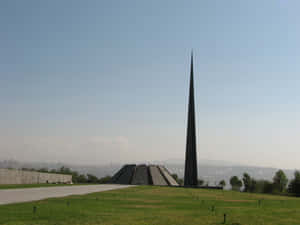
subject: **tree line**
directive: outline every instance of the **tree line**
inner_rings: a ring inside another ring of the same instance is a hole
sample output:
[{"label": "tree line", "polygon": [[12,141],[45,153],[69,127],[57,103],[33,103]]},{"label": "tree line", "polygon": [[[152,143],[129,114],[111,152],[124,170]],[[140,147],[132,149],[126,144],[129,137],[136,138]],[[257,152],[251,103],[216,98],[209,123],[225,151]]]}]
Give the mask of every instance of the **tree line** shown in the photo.
[{"label": "tree line", "polygon": [[232,176],[230,179],[230,184],[232,188],[232,190],[241,191],[241,189],[243,185],[243,189],[242,191],[247,192],[254,193],[258,193],[281,194],[288,194],[293,195],[300,196],[300,173],[299,171],[295,171],[294,176],[294,178],[289,181],[283,170],[278,170],[275,174],[272,181],[261,179],[263,180],[258,180],[251,177],[248,173],[244,173],[242,179],[240,179],[236,176]]},{"label": "tree line", "polygon": [[[271,181],[263,179],[255,179],[248,174],[249,173],[244,173],[242,178],[240,179],[236,176],[231,176],[230,181],[231,189],[235,191],[240,191],[254,193],[282,194],[294,195],[300,197],[300,171],[295,171],[294,178],[289,181],[286,175],[283,170],[278,170]],[[177,182],[180,186],[183,186],[183,179],[179,178],[177,174],[172,174],[173,177]],[[203,180],[198,180],[198,186],[208,186],[208,183]],[[219,182],[219,186],[225,187],[226,185],[225,179]]]},{"label": "tree line", "polygon": [[111,176],[107,176],[100,178],[92,174],[80,174],[76,171],[74,171],[67,167],[61,166],[63,167],[61,167],[57,169],[53,169],[49,170],[48,168],[42,168],[38,169],[30,168],[22,168],[22,170],[29,171],[43,172],[48,173],[63,174],[68,175],[72,175],[72,182],[75,183],[97,183],[102,184],[107,183],[111,180]]},{"label": "tree line", "polygon": [[[248,173],[244,173],[242,178],[240,179],[236,176],[232,176],[230,179],[230,183],[232,190],[239,191],[254,193],[284,194],[288,194],[298,196],[300,197],[300,171],[295,171],[294,178],[289,181],[283,170],[278,170],[275,174],[272,181],[267,180],[263,179],[258,180],[251,177]],[[47,168],[36,169],[32,168],[22,168],[22,170],[31,171],[72,175],[72,183],[98,183],[100,184],[109,183],[112,177],[107,175],[107,176],[100,178],[92,174],[81,174],[76,171],[74,171],[67,167],[63,166],[57,169],[52,169],[50,170]],[[183,185],[183,179],[180,179],[176,174],[172,174],[173,178],[177,181],[179,185]],[[202,180],[198,180],[198,186],[208,186],[208,182]],[[225,180],[221,180],[218,185],[225,187],[226,185]]]}]

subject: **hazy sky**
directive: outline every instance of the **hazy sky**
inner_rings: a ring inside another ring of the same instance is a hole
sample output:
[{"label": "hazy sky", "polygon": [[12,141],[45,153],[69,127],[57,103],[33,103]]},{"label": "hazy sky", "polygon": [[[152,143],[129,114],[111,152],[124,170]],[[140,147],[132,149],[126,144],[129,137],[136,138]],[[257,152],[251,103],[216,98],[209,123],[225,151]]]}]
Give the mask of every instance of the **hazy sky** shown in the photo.
[{"label": "hazy sky", "polygon": [[253,165],[300,169],[300,30],[300,1],[292,0],[208,1],[163,1],[159,0],[145,1],[70,1],[8,0],[0,2],[0,160],[8,159],[93,164],[136,162],[172,159],[184,159],[185,149],[190,52],[194,48],[198,159],[223,160]]}]

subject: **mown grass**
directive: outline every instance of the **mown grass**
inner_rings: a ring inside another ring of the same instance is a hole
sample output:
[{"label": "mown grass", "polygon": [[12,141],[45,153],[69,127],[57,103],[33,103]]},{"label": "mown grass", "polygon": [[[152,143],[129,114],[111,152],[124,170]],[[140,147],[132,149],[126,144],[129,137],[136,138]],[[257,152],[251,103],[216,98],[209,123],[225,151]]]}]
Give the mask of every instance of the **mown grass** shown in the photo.
[{"label": "mown grass", "polygon": [[[229,191],[165,187],[141,186],[125,189],[61,198],[54,198],[35,202],[6,205],[0,206],[0,224],[11,225],[32,225],[36,224],[55,225],[70,224],[93,225],[97,224],[116,225],[190,225],[196,224],[202,225],[210,225],[223,224],[223,216],[225,212],[227,216],[225,224],[258,225],[292,225],[300,224],[300,199],[292,197],[242,193]],[[36,206],[36,212],[32,209]]]},{"label": "mown grass", "polygon": [[0,184],[0,189],[11,189],[24,188],[28,188],[45,187],[49,187],[62,186],[66,186],[83,185],[92,185],[90,184],[48,184],[45,183],[41,184]]}]

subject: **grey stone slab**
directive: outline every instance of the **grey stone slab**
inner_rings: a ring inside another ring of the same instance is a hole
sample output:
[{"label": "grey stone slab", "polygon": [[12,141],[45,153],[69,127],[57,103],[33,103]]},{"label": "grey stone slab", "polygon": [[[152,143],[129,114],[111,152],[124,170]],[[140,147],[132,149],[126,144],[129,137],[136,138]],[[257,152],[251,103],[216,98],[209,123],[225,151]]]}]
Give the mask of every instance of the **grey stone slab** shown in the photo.
[{"label": "grey stone slab", "polygon": [[151,175],[153,185],[157,185],[164,186],[168,185],[168,184],[165,179],[162,175],[160,171],[157,166],[149,166],[150,177]]},{"label": "grey stone slab", "polygon": [[123,175],[126,166],[124,166],[111,178],[111,182],[114,183],[116,183],[118,179],[121,175],[122,173]]},{"label": "grey stone slab", "polygon": [[120,174],[115,183],[120,184],[131,184],[132,179],[135,169],[136,166],[134,165],[126,165],[122,173]]},{"label": "grey stone slab", "polygon": [[137,166],[134,174],[132,179],[132,183],[130,184],[137,185],[149,185],[150,183],[148,169],[146,165],[140,165],[138,166]]},{"label": "grey stone slab", "polygon": [[118,183],[118,179],[123,175],[121,174],[125,174],[128,169],[132,166],[137,166],[134,164],[130,165],[125,165],[112,177],[111,182],[112,183]]},{"label": "grey stone slab", "polygon": [[10,189],[0,190],[0,205],[4,204],[33,201],[44,199],[56,197],[62,197],[72,195],[79,195],[91,193],[95,192],[99,192],[130,187],[134,187],[131,185],[122,185],[113,184],[109,185],[78,185],[74,186],[52,187],[34,188],[14,189]]},{"label": "grey stone slab", "polygon": [[161,172],[169,184],[169,185],[174,186],[178,186],[178,184],[175,179],[171,176],[169,172],[165,167],[161,166],[159,166],[159,168]]},{"label": "grey stone slab", "polygon": [[26,171],[14,169],[0,169],[0,184],[25,184],[46,183],[58,183],[56,182],[65,183],[71,183],[72,181],[72,177],[71,175],[67,175],[51,173],[45,173],[33,171]]}]

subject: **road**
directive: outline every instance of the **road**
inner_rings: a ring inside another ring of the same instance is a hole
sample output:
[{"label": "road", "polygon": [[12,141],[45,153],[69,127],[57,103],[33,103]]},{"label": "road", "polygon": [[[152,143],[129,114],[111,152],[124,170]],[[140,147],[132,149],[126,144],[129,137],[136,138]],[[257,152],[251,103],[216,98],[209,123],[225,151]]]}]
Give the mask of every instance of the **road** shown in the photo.
[{"label": "road", "polygon": [[99,192],[130,187],[134,185],[120,185],[110,184],[108,185],[82,185],[70,186],[52,187],[32,188],[12,189],[8,189],[0,190],[0,205],[12,203],[24,202],[33,201],[49,198],[58,197],[62,197],[72,195],[79,195],[91,193],[95,192]]}]

